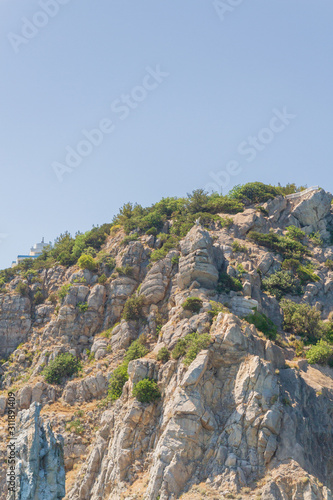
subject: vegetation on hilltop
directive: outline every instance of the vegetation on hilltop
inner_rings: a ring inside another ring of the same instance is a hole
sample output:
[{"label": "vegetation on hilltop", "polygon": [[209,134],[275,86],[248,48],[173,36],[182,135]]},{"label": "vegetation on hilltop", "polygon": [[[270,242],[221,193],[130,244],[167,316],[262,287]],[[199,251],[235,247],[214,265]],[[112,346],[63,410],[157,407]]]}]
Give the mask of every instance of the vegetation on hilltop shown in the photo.
[{"label": "vegetation on hilltop", "polygon": [[[107,262],[108,256],[102,254],[101,247],[105,242],[108,235],[122,228],[128,236],[132,231],[135,234],[123,240],[123,244],[133,241],[140,235],[145,234],[156,235],[162,239],[162,247],[152,253],[152,261],[157,260],[165,256],[170,249],[177,247],[180,238],[184,237],[198,218],[203,225],[209,227],[213,224],[219,224],[223,227],[228,226],[232,223],[232,219],[221,217],[217,214],[235,214],[241,212],[249,205],[265,202],[279,195],[285,195],[301,191],[305,187],[298,187],[294,184],[289,184],[285,187],[268,185],[258,182],[254,182],[243,185],[235,186],[228,195],[223,196],[217,193],[210,194],[201,189],[197,189],[183,198],[170,197],[164,198],[150,207],[143,207],[139,204],[125,203],[111,222],[95,227],[84,233],[79,232],[73,237],[67,230],[56,239],[53,247],[44,249],[42,255],[35,259],[26,259],[14,268],[5,269],[0,271],[0,289],[17,275],[23,276],[27,271],[32,272],[59,264],[68,267],[78,263],[79,259],[84,256],[80,262],[83,268],[93,268],[92,259],[99,268],[104,264],[114,266],[114,262]],[[174,221],[168,234],[160,234],[165,223],[170,220]]]}]

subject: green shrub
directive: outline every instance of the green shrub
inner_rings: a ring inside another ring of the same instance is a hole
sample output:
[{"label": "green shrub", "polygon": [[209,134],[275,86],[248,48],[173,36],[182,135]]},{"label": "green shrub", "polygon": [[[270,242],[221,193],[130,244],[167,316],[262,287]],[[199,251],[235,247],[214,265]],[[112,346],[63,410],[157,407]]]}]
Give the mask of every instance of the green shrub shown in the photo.
[{"label": "green shrub", "polygon": [[269,212],[262,206],[260,205],[256,207],[256,210],[260,212],[265,216],[269,216]]},{"label": "green shrub", "polygon": [[327,342],[321,339],[316,345],[311,347],[309,351],[306,353],[306,357],[310,365],[311,364],[328,364],[333,367],[333,346]]},{"label": "green shrub", "polygon": [[275,296],[279,301],[285,295],[289,294],[294,295],[300,295],[302,292],[302,288],[300,284],[298,279],[294,277],[294,275],[287,271],[277,271],[277,272],[268,277],[263,280],[263,289],[271,295]]},{"label": "green shrub", "polygon": [[128,363],[123,363],[117,368],[112,372],[109,382],[108,389],[108,396],[112,401],[116,400],[121,397],[123,388],[125,384],[129,377],[127,371]]},{"label": "green shrub", "polygon": [[67,423],[66,426],[66,430],[70,432],[73,432],[78,435],[82,435],[84,432],[84,428],[80,419],[76,419],[76,420]]},{"label": "green shrub", "polygon": [[288,271],[292,271],[294,273],[297,271],[300,266],[300,261],[296,259],[287,259],[283,261],[282,266],[282,270]]},{"label": "green shrub", "polygon": [[306,285],[307,283],[316,282],[320,280],[319,276],[313,272],[313,268],[309,263],[306,265],[301,265],[297,259],[286,259],[282,265],[282,270],[291,271],[294,275],[298,277],[302,285]]},{"label": "green shrub", "polygon": [[20,281],[16,287],[14,291],[22,296],[27,296],[29,291],[29,289],[28,284],[22,281]]},{"label": "green shrub", "polygon": [[138,235],[137,233],[133,233],[133,234],[128,235],[121,241],[121,245],[125,246],[129,244],[129,243],[133,241],[137,241],[138,239]]},{"label": "green shrub", "polygon": [[237,200],[247,205],[259,203],[264,203],[273,198],[278,196],[279,192],[278,188],[258,182],[252,182],[254,183],[249,183],[242,186],[240,185],[235,186],[229,193],[228,196],[229,198]]},{"label": "green shrub", "polygon": [[242,275],[241,276],[247,272],[244,267],[243,264],[239,263],[238,263],[236,267],[238,274],[238,275]]},{"label": "green shrub", "polygon": [[223,304],[215,301],[210,301],[210,306],[211,304],[212,308],[208,313],[212,318],[216,317],[220,312],[226,313],[229,312]]},{"label": "green shrub", "polygon": [[232,199],[227,196],[222,196],[217,193],[213,193],[210,198],[208,206],[208,210],[212,213],[219,214],[217,213],[226,214],[235,214],[240,213],[244,211],[244,205],[242,202]]},{"label": "green shrub", "polygon": [[179,256],[175,256],[171,258],[171,262],[172,264],[177,265],[179,264],[179,259],[180,257]]},{"label": "green shrub", "polygon": [[312,271],[312,269],[308,267],[300,265],[296,271],[296,273],[301,282],[302,285],[305,285],[309,283],[316,282],[320,281],[320,277]]},{"label": "green shrub", "polygon": [[178,340],[173,350],[172,351],[172,358],[174,359],[178,359],[186,354],[187,344],[184,338]]},{"label": "green shrub", "polygon": [[123,276],[132,277],[133,275],[134,270],[132,266],[126,265],[127,266],[120,267],[116,267],[115,271],[117,272],[119,276]]},{"label": "green shrub", "polygon": [[195,313],[199,313],[203,305],[203,301],[199,298],[195,297],[188,297],[182,305],[183,309]]},{"label": "green shrub", "polygon": [[315,232],[317,233],[312,233],[309,238],[310,240],[315,246],[322,247],[324,242],[323,241],[322,236],[321,238],[320,232]]},{"label": "green shrub", "polygon": [[292,225],[287,228],[286,236],[291,239],[301,242],[306,236],[306,233],[299,228],[296,228],[298,227]]},{"label": "green shrub", "polygon": [[34,301],[35,305],[38,305],[43,303],[44,302],[44,298],[43,293],[39,290],[35,293],[34,297]]},{"label": "green shrub", "polygon": [[140,319],[142,317],[143,297],[141,296],[132,295],[132,296],[128,298],[125,304],[122,315],[122,318],[126,320],[127,321]]},{"label": "green shrub", "polygon": [[157,235],[157,231],[156,227],[152,227],[146,231],[146,235],[151,235],[155,236]]},{"label": "green shrub", "polygon": [[238,279],[231,276],[224,272],[220,272],[217,287],[217,292],[220,293],[228,293],[231,291],[240,292],[243,288],[242,283]]},{"label": "green shrub", "polygon": [[124,358],[124,361],[128,364],[130,361],[144,357],[149,351],[141,342],[140,339],[136,339],[138,340],[133,341],[129,347]]},{"label": "green shrub", "polygon": [[260,233],[256,231],[250,231],[247,236],[249,240],[254,242],[259,245],[263,246],[278,253],[279,253],[287,258],[294,258],[299,259],[306,255],[311,255],[307,247],[301,243],[285,236],[281,236],[271,232],[267,234]]},{"label": "green shrub", "polygon": [[82,368],[82,364],[78,358],[69,353],[62,353],[57,355],[55,359],[49,363],[49,365],[44,369],[43,374],[47,383],[54,384],[61,384],[62,380],[78,373]]},{"label": "green shrub", "polygon": [[247,253],[248,251],[247,247],[245,245],[241,244],[237,241],[234,241],[232,245],[232,248],[233,252],[238,253]]},{"label": "green shrub", "polygon": [[333,271],[333,260],[329,259],[327,259],[325,263],[325,265],[329,270]]},{"label": "green shrub", "polygon": [[145,378],[134,385],[132,395],[139,401],[143,403],[150,403],[160,398],[161,395],[156,382],[153,379]]},{"label": "green shrub", "polygon": [[278,188],[279,194],[285,196],[303,191],[308,188],[306,187],[308,186],[298,186],[294,183],[289,183],[285,186],[284,187],[279,184]]},{"label": "green shrub", "polygon": [[196,358],[200,351],[208,348],[211,339],[209,333],[199,334],[196,332],[189,334],[185,338],[186,343],[187,341],[187,346],[185,358],[184,358],[183,362],[185,366],[189,366]]},{"label": "green shrub", "polygon": [[79,302],[77,305],[80,311],[82,312],[86,312],[88,309],[88,303],[86,302]]},{"label": "green shrub", "polygon": [[103,285],[107,282],[107,278],[105,274],[103,273],[98,279],[98,283]]},{"label": "green shrub", "polygon": [[57,294],[54,292],[53,292],[48,296],[47,300],[52,303],[51,304],[55,305],[57,303],[58,299],[58,294]]},{"label": "green shrub", "polygon": [[172,352],[172,359],[178,359],[183,356],[185,356],[183,363],[187,366],[194,360],[199,352],[204,349],[207,349],[210,343],[210,334],[199,334],[196,332],[188,334],[183,338],[178,340]]},{"label": "green shrub", "polygon": [[165,363],[170,359],[170,353],[166,347],[162,347],[159,351],[157,355],[157,360],[162,362]]},{"label": "green shrub", "polygon": [[255,310],[252,314],[250,314],[244,318],[248,323],[252,324],[260,331],[265,334],[268,338],[273,340],[276,339],[277,333],[277,327],[266,315]]},{"label": "green shrub", "polygon": [[99,268],[103,268],[103,266],[105,266],[107,270],[111,272],[115,267],[116,263],[115,259],[105,252],[104,251],[100,251],[97,255],[95,259],[95,262]]},{"label": "green shrub", "polygon": [[289,332],[305,338],[308,342],[313,343],[323,336],[323,325],[321,321],[321,313],[316,308],[304,303],[298,304],[290,300],[283,299],[280,304],[284,314],[284,328]]},{"label": "green shrub", "polygon": [[86,269],[90,271],[94,271],[96,268],[96,264],[94,259],[91,255],[83,254],[82,254],[78,260],[78,264],[81,269]]},{"label": "green shrub", "polygon": [[88,253],[85,251],[89,248],[93,249],[98,252],[104,243],[109,233],[110,235],[111,224],[104,224],[101,226],[97,226],[88,231],[83,234],[78,234],[73,242],[72,255],[76,260],[84,253]]},{"label": "green shrub", "polygon": [[179,238],[173,235],[162,235],[165,236],[163,246],[159,249],[153,251],[150,256],[150,260],[151,262],[155,262],[162,259],[167,255],[170,250],[178,248]]},{"label": "green shrub", "polygon": [[65,298],[69,291],[72,286],[71,284],[64,284],[57,293],[58,296],[61,301]]}]

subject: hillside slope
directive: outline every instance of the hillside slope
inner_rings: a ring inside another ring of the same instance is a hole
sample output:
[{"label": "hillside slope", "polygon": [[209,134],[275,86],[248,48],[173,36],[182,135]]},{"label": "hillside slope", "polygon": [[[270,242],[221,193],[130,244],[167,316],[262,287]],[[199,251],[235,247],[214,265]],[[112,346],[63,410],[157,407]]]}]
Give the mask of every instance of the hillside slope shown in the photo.
[{"label": "hillside slope", "polygon": [[[61,499],[76,500],[246,498],[269,500],[332,499],[333,481],[333,249],[331,237],[333,229],[332,195],[319,188],[290,197],[270,195],[267,202],[248,204],[230,213],[196,211],[184,234],[172,232],[179,223],[169,214],[158,231],[137,227],[131,218],[117,221],[99,243],[97,256],[89,244],[74,265],[54,263],[36,270],[23,269],[6,279],[0,294],[0,346],[1,354],[0,431],[3,438],[1,446],[0,499]],[[15,393],[17,414],[17,492],[7,494],[6,475],[8,393]]]}]

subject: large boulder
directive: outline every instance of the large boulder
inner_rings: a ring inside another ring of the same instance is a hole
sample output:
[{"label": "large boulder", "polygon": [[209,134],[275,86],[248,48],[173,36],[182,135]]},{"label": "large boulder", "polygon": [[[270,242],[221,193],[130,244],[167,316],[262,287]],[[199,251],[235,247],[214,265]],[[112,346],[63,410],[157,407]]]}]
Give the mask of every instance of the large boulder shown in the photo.
[{"label": "large boulder", "polygon": [[13,352],[19,344],[26,341],[28,332],[30,331],[31,325],[31,304],[29,299],[20,295],[11,295],[0,295],[0,359],[5,358]]},{"label": "large boulder", "polygon": [[331,203],[333,198],[332,194],[321,190],[310,193],[300,200],[292,211],[291,215],[297,219],[302,227],[308,228],[307,233],[323,229],[319,223],[324,220],[330,213],[331,207]]},{"label": "large boulder", "polygon": [[180,244],[182,256],[179,261],[179,268],[178,285],[181,290],[187,288],[195,281],[205,288],[214,288],[217,284],[219,276],[219,269],[223,261],[222,250],[213,246],[213,241],[208,232],[200,225],[193,226],[193,227],[185,238]]},{"label": "large boulder", "polygon": [[140,293],[146,305],[155,304],[159,302],[164,299],[170,281],[170,277],[172,266],[171,259],[168,257],[155,263],[148,273],[141,286]]}]

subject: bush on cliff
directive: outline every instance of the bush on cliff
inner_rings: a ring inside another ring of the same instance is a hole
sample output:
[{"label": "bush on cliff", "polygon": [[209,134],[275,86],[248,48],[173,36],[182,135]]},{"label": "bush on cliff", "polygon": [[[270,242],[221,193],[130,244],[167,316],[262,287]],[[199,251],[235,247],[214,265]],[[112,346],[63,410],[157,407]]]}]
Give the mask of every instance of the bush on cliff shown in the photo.
[{"label": "bush on cliff", "polygon": [[80,268],[81,269],[85,270],[94,271],[96,268],[96,263],[94,259],[91,255],[83,254],[82,254],[78,260],[78,264]]},{"label": "bush on cliff", "polygon": [[129,297],[126,302],[123,310],[122,317],[124,319],[127,321],[140,319],[142,317],[143,297],[134,295],[130,297]]},{"label": "bush on cliff", "polygon": [[265,334],[268,338],[272,340],[276,339],[277,333],[277,328],[275,324],[264,314],[260,313],[256,310],[244,318],[248,323],[252,324],[261,332]]},{"label": "bush on cliff", "polygon": [[333,368],[333,345],[329,344],[328,342],[321,339],[316,345],[312,346],[306,354],[306,357],[310,365],[311,364],[328,364]]},{"label": "bush on cliff", "polygon": [[199,313],[203,305],[203,301],[200,298],[196,297],[188,297],[182,305],[182,308],[187,311],[189,311],[195,313]]},{"label": "bush on cliff", "polygon": [[277,271],[277,272],[268,277],[263,280],[263,289],[270,294],[274,296],[279,300],[281,300],[283,296],[288,294],[293,295],[300,295],[302,292],[302,288],[300,282],[291,272],[285,271]]},{"label": "bush on cliff", "polygon": [[161,395],[156,382],[153,379],[145,378],[134,385],[132,393],[133,397],[137,397],[135,398],[142,403],[150,403],[160,398]]},{"label": "bush on cliff", "polygon": [[284,328],[289,332],[302,337],[310,343],[314,343],[324,335],[324,327],[321,318],[321,313],[316,308],[304,303],[298,304],[291,300],[283,299],[280,304],[284,315]]},{"label": "bush on cliff", "polygon": [[49,363],[49,365],[44,369],[43,374],[47,383],[54,384],[60,384],[63,380],[76,374],[82,369],[82,365],[79,359],[75,356],[69,353],[62,353],[57,355],[55,359]]}]

